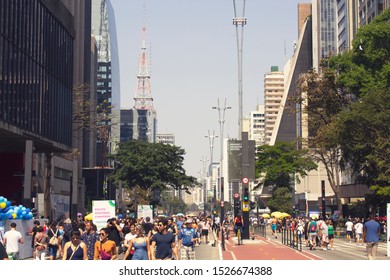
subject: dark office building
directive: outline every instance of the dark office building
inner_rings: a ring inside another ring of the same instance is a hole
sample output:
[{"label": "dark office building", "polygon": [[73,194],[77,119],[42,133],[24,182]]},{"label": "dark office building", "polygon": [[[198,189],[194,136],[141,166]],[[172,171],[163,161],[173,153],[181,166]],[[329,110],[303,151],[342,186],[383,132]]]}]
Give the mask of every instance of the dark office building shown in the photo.
[{"label": "dark office building", "polygon": [[156,142],[157,119],[151,110],[137,109],[121,109],[120,120],[120,142],[124,142],[132,140],[140,140],[149,141],[152,137],[152,142]]},{"label": "dark office building", "polygon": [[16,204],[26,202],[28,207],[31,200],[31,178],[35,176],[32,166],[32,153],[43,153],[66,152],[71,151],[72,139],[72,103],[73,65],[75,28],[72,16],[61,1],[36,0],[28,1],[0,0],[0,160],[1,194]]},{"label": "dark office building", "polygon": [[[52,7],[49,11],[50,1],[24,1],[23,5],[20,1],[2,0],[0,10],[0,116],[1,142],[11,143],[12,147],[0,144],[1,152],[9,152],[12,148],[19,152],[24,150],[24,139],[34,139],[42,151],[59,151],[58,146],[70,146],[72,142],[72,92],[73,44],[74,28],[71,15],[65,10]],[[54,15],[52,11],[58,11],[59,15]],[[9,130],[14,130],[9,136]],[[4,129],[8,132],[4,135]]]}]

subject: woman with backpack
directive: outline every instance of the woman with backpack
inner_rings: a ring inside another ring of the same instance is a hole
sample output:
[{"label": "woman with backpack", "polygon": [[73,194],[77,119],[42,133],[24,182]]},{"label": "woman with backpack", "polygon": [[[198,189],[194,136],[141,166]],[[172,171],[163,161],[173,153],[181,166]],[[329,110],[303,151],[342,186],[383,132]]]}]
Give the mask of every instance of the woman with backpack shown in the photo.
[{"label": "woman with backpack", "polygon": [[54,221],[52,221],[47,231],[48,240],[49,258],[51,260],[56,260],[57,256],[57,253],[59,249],[60,244],[59,239],[60,235],[59,231],[57,227],[57,223]]}]

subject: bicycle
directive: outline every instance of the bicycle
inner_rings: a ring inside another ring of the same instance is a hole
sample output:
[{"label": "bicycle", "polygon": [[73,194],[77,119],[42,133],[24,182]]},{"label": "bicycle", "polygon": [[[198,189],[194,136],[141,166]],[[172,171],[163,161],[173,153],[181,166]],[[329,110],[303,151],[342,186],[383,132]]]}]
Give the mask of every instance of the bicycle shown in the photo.
[{"label": "bicycle", "polygon": [[237,243],[238,245],[243,244],[242,241],[242,227],[238,226],[240,227],[237,227],[236,235],[237,237]]}]

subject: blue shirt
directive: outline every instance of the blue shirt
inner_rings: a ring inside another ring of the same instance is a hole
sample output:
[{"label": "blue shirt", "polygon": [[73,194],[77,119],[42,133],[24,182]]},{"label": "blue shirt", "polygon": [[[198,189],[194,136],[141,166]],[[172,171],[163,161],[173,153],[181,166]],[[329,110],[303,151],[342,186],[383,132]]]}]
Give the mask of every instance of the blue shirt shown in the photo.
[{"label": "blue shirt", "polygon": [[379,223],[373,220],[369,220],[364,224],[364,228],[366,233],[366,239],[365,241],[369,243],[375,242],[379,242],[379,238],[378,234],[380,226]]},{"label": "blue shirt", "polygon": [[179,234],[178,238],[182,240],[182,244],[185,246],[193,246],[194,244],[193,239],[198,237],[196,230],[193,228],[183,228],[179,233]]}]

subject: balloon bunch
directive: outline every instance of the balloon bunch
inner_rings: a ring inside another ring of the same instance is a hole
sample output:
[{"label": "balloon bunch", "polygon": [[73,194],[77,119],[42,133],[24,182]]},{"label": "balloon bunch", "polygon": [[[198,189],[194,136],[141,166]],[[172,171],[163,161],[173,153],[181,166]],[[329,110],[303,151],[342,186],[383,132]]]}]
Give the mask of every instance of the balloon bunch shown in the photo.
[{"label": "balloon bunch", "polygon": [[11,206],[11,202],[2,196],[0,196],[0,220],[13,220],[18,219],[29,220],[33,218],[33,215],[30,209],[25,207],[21,205],[17,206]]}]

